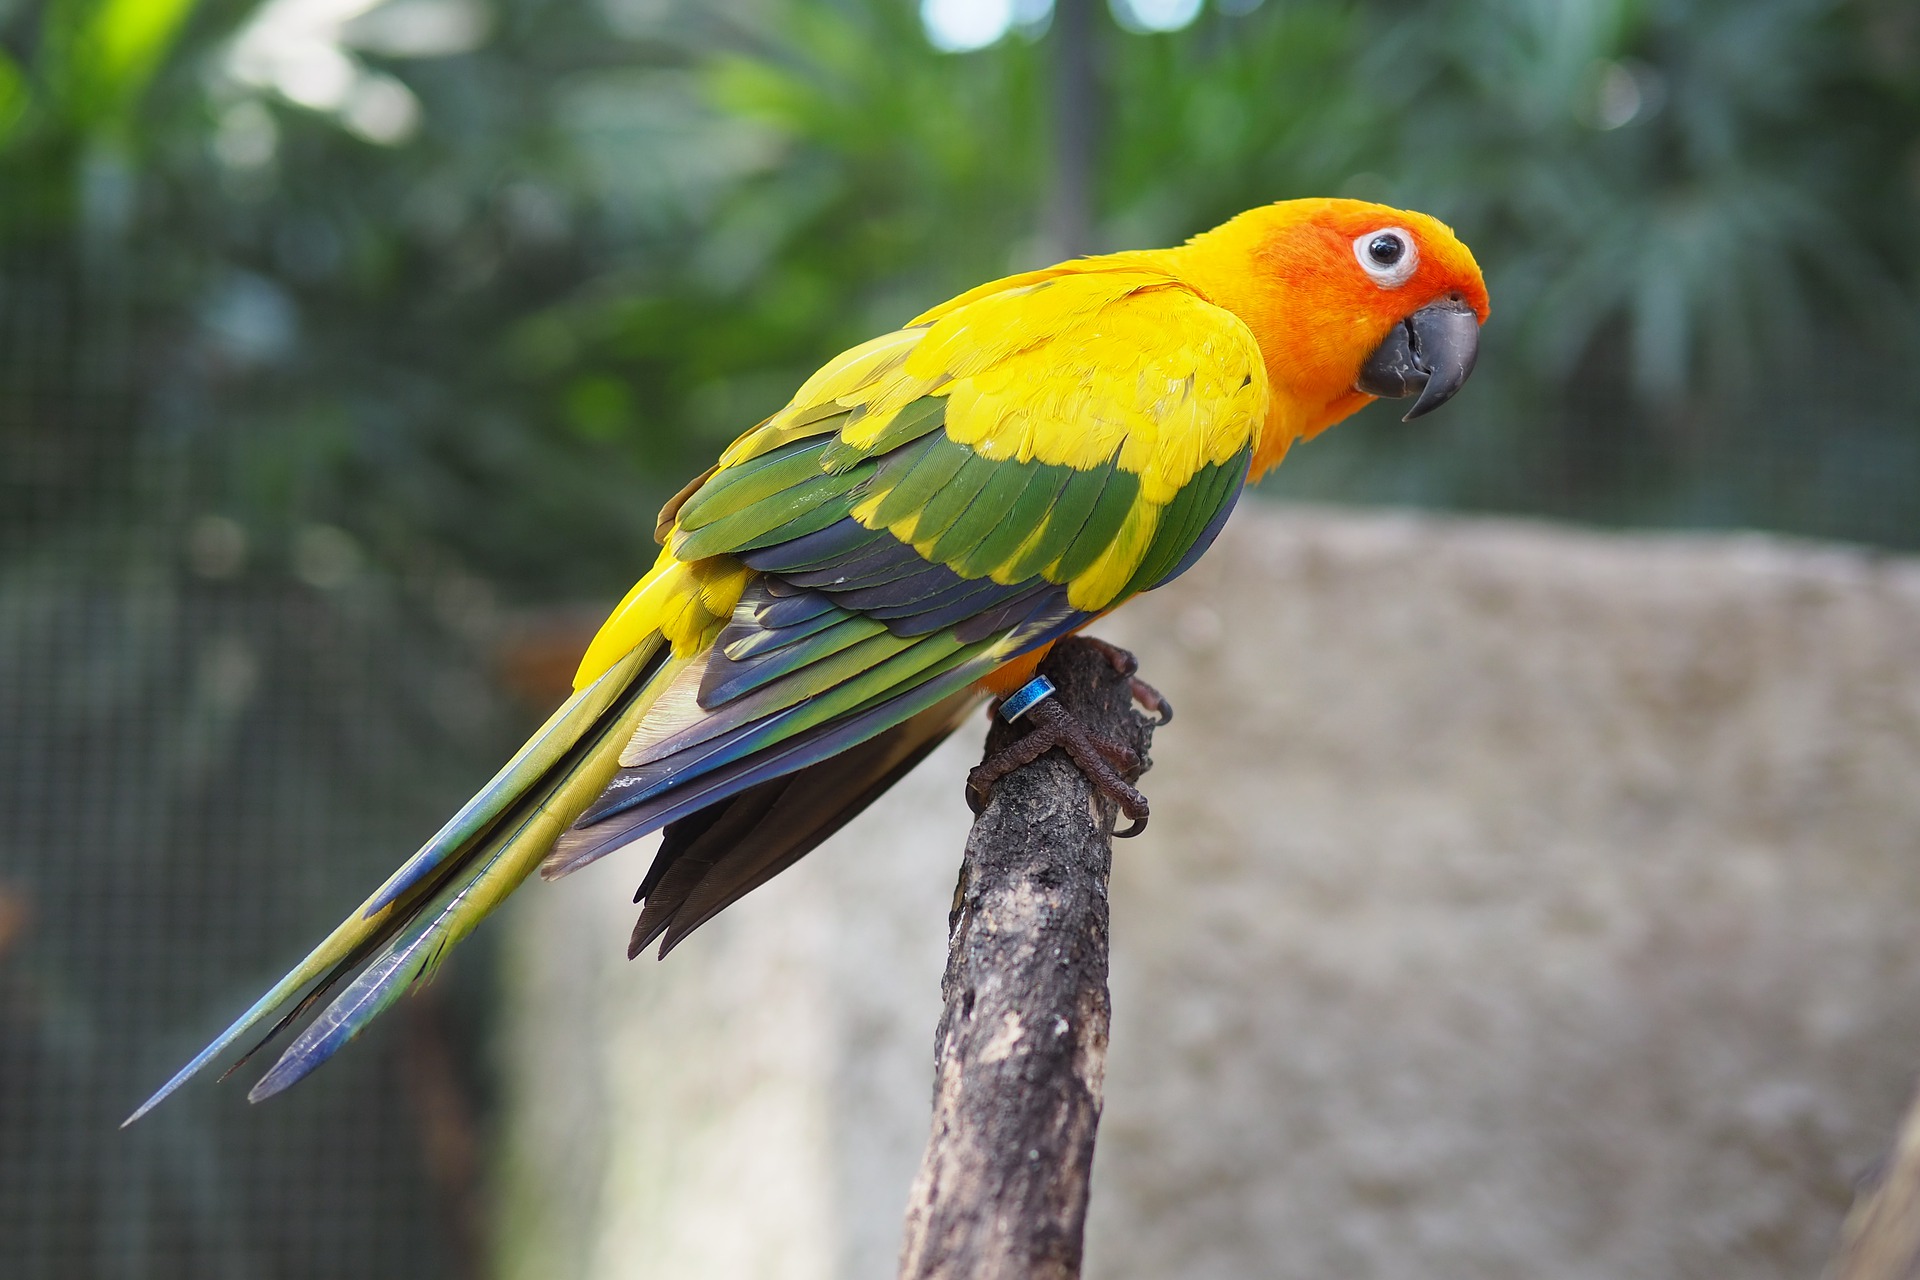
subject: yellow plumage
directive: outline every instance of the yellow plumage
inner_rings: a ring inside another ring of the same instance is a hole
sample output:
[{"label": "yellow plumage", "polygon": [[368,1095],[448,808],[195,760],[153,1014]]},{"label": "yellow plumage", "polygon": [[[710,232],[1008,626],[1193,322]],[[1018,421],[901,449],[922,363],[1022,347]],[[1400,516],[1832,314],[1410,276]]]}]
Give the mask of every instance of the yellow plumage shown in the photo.
[{"label": "yellow plumage", "polygon": [[[786,406],[722,453],[720,472],[808,434],[817,423],[843,413],[838,438],[859,449],[871,446],[906,406],[927,396],[944,397],[946,436],[988,459],[1049,464],[1083,471],[1111,460],[1139,479],[1139,497],[1112,545],[1068,585],[1073,606],[1095,612],[1112,602],[1138,568],[1163,509],[1203,466],[1223,463],[1253,442],[1269,415],[1268,377],[1259,346],[1241,320],[1181,286],[1155,253],[1126,253],[1091,259],[983,286],[834,358],[806,381]],[[738,598],[748,572],[728,556],[682,564],[668,550],[614,612],[583,658],[574,683],[581,688],[653,629],[662,631],[680,655],[706,643]],[[903,541],[917,546],[915,513],[888,526]],[[870,526],[876,502],[854,503],[852,515]],[[1003,582],[1018,553],[987,575]]]}]

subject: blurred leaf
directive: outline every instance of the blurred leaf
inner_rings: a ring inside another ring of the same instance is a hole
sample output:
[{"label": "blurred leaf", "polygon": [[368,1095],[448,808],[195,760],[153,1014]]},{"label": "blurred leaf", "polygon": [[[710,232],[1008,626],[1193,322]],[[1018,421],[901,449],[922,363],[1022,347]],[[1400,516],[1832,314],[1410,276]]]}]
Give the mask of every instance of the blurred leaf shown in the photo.
[{"label": "blurred leaf", "polygon": [[[43,81],[104,116],[28,112],[0,152],[0,235],[21,248],[0,284],[44,315],[74,315],[67,367],[122,371],[113,414],[76,433],[58,377],[15,372],[26,414],[0,476],[54,475],[64,494],[124,492],[134,474],[175,476],[166,509],[231,511],[271,544],[306,524],[339,527],[394,573],[428,553],[533,592],[618,591],[646,556],[647,509],[733,435],[774,409],[820,360],[962,288],[1045,259],[1059,33],[1014,32],[975,54],[939,53],[903,0],[495,0],[488,38],[454,55],[369,64],[420,102],[420,132],[392,148],[368,147],[341,119],[223,78],[220,42],[251,10],[250,0],[57,0],[0,22],[9,49],[44,28],[47,65],[0,82],[0,103]],[[1182,32],[1134,37],[1102,18],[1095,35],[1094,243],[1099,249],[1170,243],[1261,201],[1336,192],[1424,208],[1455,223],[1488,270],[1496,309],[1474,386],[1433,430],[1412,434],[1367,417],[1303,450],[1274,484],[1283,493],[1539,511],[1590,519],[1744,522],[1920,542],[1920,498],[1867,512],[1850,499],[1859,456],[1910,457],[1920,396],[1878,374],[1919,325],[1920,23],[1896,0],[1291,0],[1205,11]],[[119,330],[88,310],[113,297]]]},{"label": "blurred leaf", "polygon": [[567,416],[575,431],[585,439],[600,442],[616,439],[633,419],[634,406],[631,392],[623,381],[609,376],[597,375],[578,378],[568,387],[566,399]]},{"label": "blurred leaf", "polygon": [[70,0],[49,13],[47,50],[56,58],[47,68],[48,79],[60,87],[67,111],[79,123],[94,124],[121,119],[139,97],[179,37],[199,0]]},{"label": "blurred leaf", "polygon": [[30,91],[20,66],[0,50],[0,151],[4,151],[7,142],[21,122],[30,104]]}]

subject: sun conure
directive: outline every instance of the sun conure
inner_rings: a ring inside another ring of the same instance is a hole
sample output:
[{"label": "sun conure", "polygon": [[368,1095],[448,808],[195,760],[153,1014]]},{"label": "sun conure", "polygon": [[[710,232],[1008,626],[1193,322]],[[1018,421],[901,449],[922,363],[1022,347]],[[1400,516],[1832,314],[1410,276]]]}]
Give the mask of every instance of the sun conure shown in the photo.
[{"label": "sun conure", "polygon": [[1417,396],[1410,419],[1451,398],[1471,371],[1489,300],[1476,261],[1445,225],[1422,214],[1348,200],[1310,199],[1259,207],[1176,248],[1088,257],[985,284],[829,361],[777,413],[739,438],[660,513],[658,561],[617,607],[585,652],[572,694],[497,776],[320,945],[135,1113],[135,1119],[276,1011],[268,1039],[332,996],[248,1096],[261,1100],[306,1076],[417,980],[535,869],[555,878],[663,827],[666,835],[635,900],[645,899],[632,951],[660,938],[662,954],[704,921],[811,850],[922,759],[982,696],[1022,684],[1050,644],[1181,573],[1212,543],[1246,483],[1376,396]]}]

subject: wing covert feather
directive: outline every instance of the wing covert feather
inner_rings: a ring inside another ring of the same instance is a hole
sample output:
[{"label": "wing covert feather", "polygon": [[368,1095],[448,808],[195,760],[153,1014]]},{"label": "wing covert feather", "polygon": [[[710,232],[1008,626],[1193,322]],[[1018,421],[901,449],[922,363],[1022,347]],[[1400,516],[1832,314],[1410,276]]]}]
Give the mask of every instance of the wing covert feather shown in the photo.
[{"label": "wing covert feather", "polygon": [[[1240,320],[1173,281],[1145,256],[1125,254],[1107,269],[1094,260],[980,289],[830,362],[778,413],[731,445],[714,471],[661,512],[667,560],[694,566],[733,593],[705,592],[698,608],[681,607],[673,640],[678,654],[712,640],[748,580],[731,572],[766,573],[830,594],[839,607],[872,611],[898,635],[920,634],[915,609],[944,626],[1007,610],[1010,600],[1058,587],[1073,610],[1096,614],[1161,581],[1238,491],[1222,477],[1241,476],[1267,412],[1267,381],[1257,344]],[[661,588],[651,608],[625,609],[627,630],[649,623],[685,591]],[[595,645],[602,658],[629,635]],[[903,552],[942,572],[929,578]],[[731,678],[707,691],[741,689]]]}]

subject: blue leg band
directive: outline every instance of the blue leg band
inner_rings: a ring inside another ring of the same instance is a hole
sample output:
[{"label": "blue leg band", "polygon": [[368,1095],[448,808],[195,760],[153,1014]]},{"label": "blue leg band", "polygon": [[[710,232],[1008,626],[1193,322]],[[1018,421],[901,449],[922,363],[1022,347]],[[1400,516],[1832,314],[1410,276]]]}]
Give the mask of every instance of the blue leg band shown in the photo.
[{"label": "blue leg band", "polygon": [[1055,694],[1056,690],[1051,681],[1044,676],[1036,676],[1003,701],[998,710],[998,714],[1004,721],[1012,722],[1041,702]]}]

